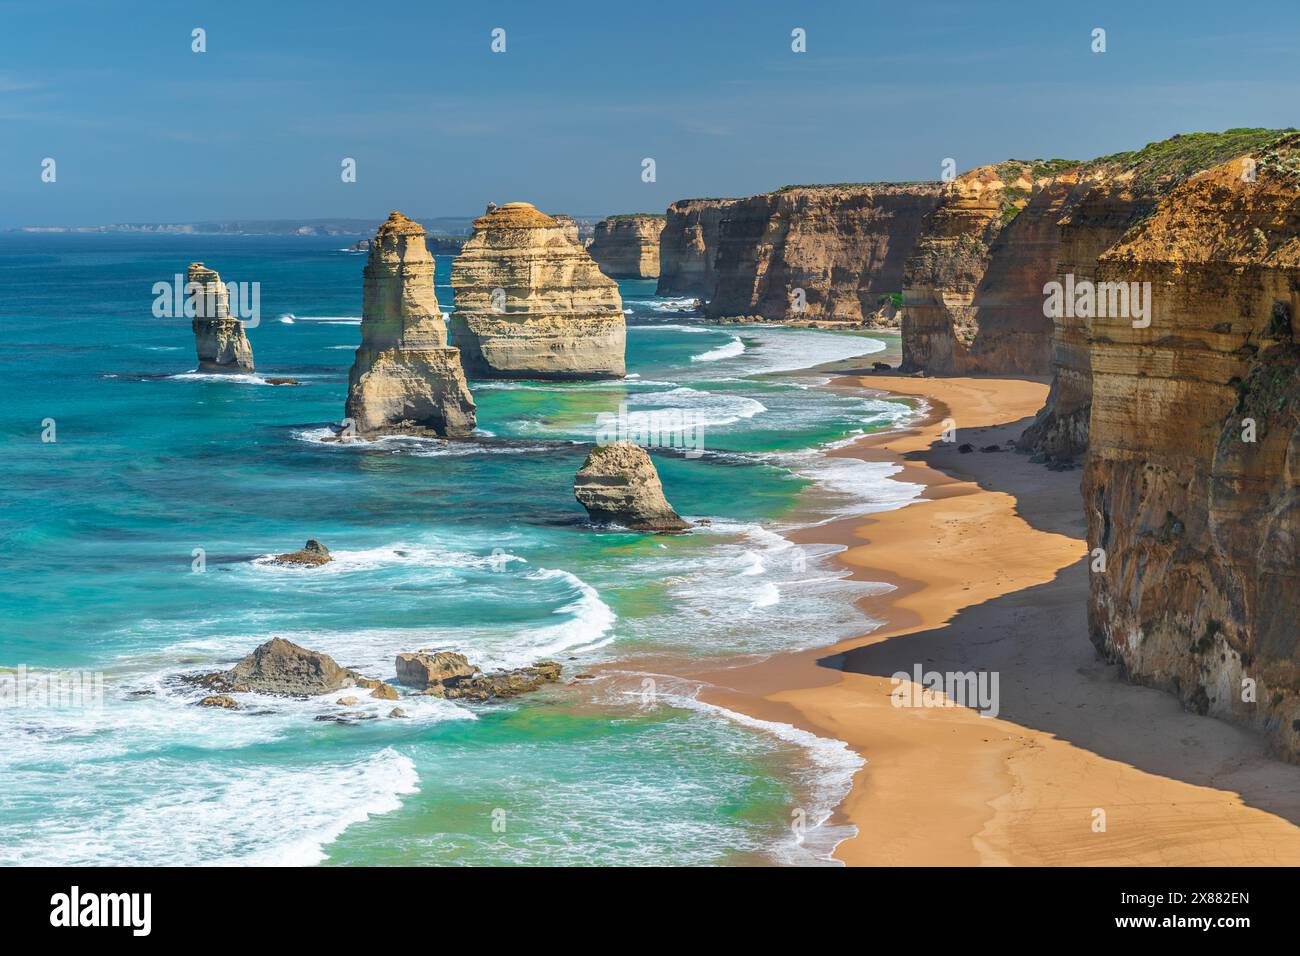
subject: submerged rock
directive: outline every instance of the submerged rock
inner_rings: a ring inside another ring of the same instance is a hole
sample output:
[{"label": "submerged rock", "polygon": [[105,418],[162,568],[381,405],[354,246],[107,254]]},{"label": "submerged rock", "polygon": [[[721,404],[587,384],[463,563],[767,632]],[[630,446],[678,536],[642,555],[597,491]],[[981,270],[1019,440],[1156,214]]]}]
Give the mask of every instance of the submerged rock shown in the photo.
[{"label": "submerged rock", "polygon": [[623,377],[625,373],[625,320],[616,282],[602,274],[589,254],[571,240],[569,227],[526,203],[517,202],[492,209],[474,221],[474,232],[453,264],[451,281],[455,290],[456,310],[451,317],[451,339],[461,350],[467,372],[474,377],[501,378],[588,379]]},{"label": "submerged rock", "polygon": [[[229,314],[229,294],[218,273],[198,261],[187,266],[187,298],[192,297],[195,304],[195,315],[192,321],[199,371],[225,373],[250,373],[254,371],[253,353],[241,320]],[[196,290],[188,289],[192,284],[202,288]]]},{"label": "submerged rock", "polygon": [[417,652],[398,654],[396,658],[396,674],[399,683],[421,689],[450,680],[470,676],[478,670],[462,655],[451,652],[438,652],[434,653]]},{"label": "submerged rock", "polygon": [[349,391],[344,415],[354,421],[357,434],[396,433],[431,434],[449,438],[466,438],[475,426],[475,404],[467,386],[458,349],[448,346],[446,325],[435,294],[433,257],[426,247],[423,227],[395,210],[377,232],[364,272],[362,340],[349,376]]},{"label": "submerged rock", "polygon": [[644,448],[630,442],[622,441],[594,448],[575,477],[574,494],[587,511],[593,522],[617,524],[635,531],[674,533],[686,530],[691,526],[679,517],[665,498],[660,480],[651,458]]},{"label": "submerged rock", "polygon": [[540,662],[528,667],[488,674],[471,664],[463,655],[452,652],[416,652],[399,654],[396,663],[399,682],[420,690],[427,695],[451,699],[486,700],[511,697],[538,689],[544,684],[558,680],[562,666],[554,662]]},{"label": "submerged rock", "polygon": [[335,691],[356,684],[355,672],[340,666],[328,655],[307,649],[281,638],[274,638],[257,648],[230,670],[183,678],[189,682],[221,692],[252,692],[283,696],[313,696]]},{"label": "submerged rock", "polygon": [[239,709],[239,703],[230,697],[225,695],[210,695],[200,700],[198,705],[206,707],[215,707],[225,709]]},{"label": "submerged rock", "polygon": [[334,559],[327,548],[316,539],[309,539],[301,550],[290,553],[280,554],[272,562],[276,564],[303,565],[313,566],[326,564]]}]

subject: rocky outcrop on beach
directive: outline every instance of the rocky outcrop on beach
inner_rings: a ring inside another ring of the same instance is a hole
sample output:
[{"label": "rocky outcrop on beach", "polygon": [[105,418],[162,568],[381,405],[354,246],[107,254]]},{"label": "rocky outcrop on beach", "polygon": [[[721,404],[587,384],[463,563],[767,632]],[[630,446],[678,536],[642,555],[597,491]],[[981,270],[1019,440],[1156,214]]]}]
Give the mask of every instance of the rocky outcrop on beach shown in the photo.
[{"label": "rocky outcrop on beach", "polygon": [[1043,312],[1043,285],[1056,277],[1058,238],[1057,222],[1076,193],[1077,164],[1056,160],[1027,162],[1011,161],[970,170],[945,185],[941,204],[928,218],[903,276],[902,370],[949,374],[1049,374],[1051,366],[1053,323]]},{"label": "rocky outcrop on beach", "polygon": [[[1148,327],[1135,327],[1126,315],[1091,317],[1086,336],[1091,409],[1083,487],[1090,548],[1102,548],[1106,567],[1091,574],[1090,632],[1100,652],[1121,664],[1129,678],[1172,691],[1194,710],[1249,723],[1267,733],[1282,754],[1300,760],[1300,522],[1300,343],[1296,338],[1300,299],[1300,134],[1251,155],[1221,163],[1169,189],[1145,218],[1097,258],[1099,281],[1151,283],[1153,302]],[[1099,189],[1117,220],[1133,201],[1134,185]],[[1090,216],[1102,216],[1104,207],[1091,205]]]},{"label": "rocky outcrop on beach", "polygon": [[[230,670],[195,676],[186,676],[185,681],[225,694],[241,692],[250,692],[281,696],[313,696],[331,692],[357,684],[358,674],[340,666],[328,655],[302,647],[282,638],[274,638],[257,648]],[[228,706],[218,703],[209,706]]]},{"label": "rocky outcrop on beach", "polygon": [[717,282],[715,263],[719,240],[721,223],[732,207],[742,200],[730,199],[689,199],[676,202],[669,206],[660,236],[659,275],[656,291],[657,296],[696,296],[708,299],[713,296]]},{"label": "rocky outcrop on beach", "polygon": [[518,202],[491,208],[473,223],[475,232],[453,264],[451,280],[455,291],[456,310],[451,317],[451,341],[460,348],[466,370],[474,378],[594,379],[622,377],[625,373],[625,320],[616,282],[602,274],[589,254],[571,240],[566,227],[527,203]]},{"label": "rocky outcrop on beach", "polygon": [[640,532],[675,533],[687,530],[691,526],[677,515],[665,497],[660,479],[650,456],[644,448],[627,440],[594,447],[575,477],[574,495],[587,511],[592,521],[598,524],[613,524]]},{"label": "rocky outcrop on beach", "polygon": [[717,285],[706,307],[707,317],[759,316],[767,320],[834,320],[857,325],[880,306],[882,297],[902,292],[904,266],[912,253],[926,217],[939,205],[943,191],[940,183],[907,183],[903,184],[856,184],[791,187],[733,202],[719,224],[718,250],[714,262]]},{"label": "rocky outcrop on beach", "polygon": [[635,214],[611,216],[597,223],[588,251],[604,274],[615,279],[638,279],[657,278],[660,274],[660,237],[665,225],[665,215]]},{"label": "rocky outcrop on beach", "polygon": [[[254,371],[253,353],[245,332],[243,323],[229,312],[229,294],[218,273],[199,262],[189,263],[187,271],[187,297],[194,302],[195,314],[192,321],[199,371],[225,373],[250,373]],[[196,284],[200,289],[189,288]]]},{"label": "rocky outcrop on beach", "polygon": [[527,667],[486,674],[470,663],[464,655],[444,651],[404,653],[397,655],[396,666],[399,682],[430,696],[478,701],[513,697],[536,690],[544,685],[558,680],[562,669],[558,663],[543,661]]},{"label": "rocky outcrop on beach", "polygon": [[466,438],[475,426],[475,404],[469,391],[458,350],[448,345],[448,331],[435,294],[434,261],[426,246],[423,226],[394,211],[377,232],[365,267],[361,340],[349,377],[349,390],[344,414],[354,422],[358,434],[402,433],[433,434],[448,438]]},{"label": "rocky outcrop on beach", "polygon": [[[1237,129],[1219,133],[1192,133],[1146,145],[1141,150],[1104,157],[1084,163],[1078,170],[1079,180],[1060,217],[1055,281],[1077,287],[1082,283],[1096,283],[1098,260],[1123,238],[1126,232],[1151,214],[1164,196],[1187,178],[1230,159],[1263,149],[1283,135],[1279,130]],[[1047,402],[1017,446],[1052,460],[1069,460],[1082,454],[1088,443],[1092,395],[1092,316],[1064,309],[1054,317],[1052,383]]]},{"label": "rocky outcrop on beach", "polygon": [[303,548],[295,552],[280,554],[273,559],[272,563],[283,565],[319,566],[331,562],[333,558],[328,549],[316,539],[308,539]]}]

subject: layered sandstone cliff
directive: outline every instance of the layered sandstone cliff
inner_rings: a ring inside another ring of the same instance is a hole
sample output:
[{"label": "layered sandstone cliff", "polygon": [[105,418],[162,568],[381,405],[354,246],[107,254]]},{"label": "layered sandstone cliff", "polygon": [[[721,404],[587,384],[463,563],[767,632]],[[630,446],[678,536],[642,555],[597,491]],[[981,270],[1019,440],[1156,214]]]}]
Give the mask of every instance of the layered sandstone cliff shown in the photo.
[{"label": "layered sandstone cliff", "polygon": [[1088,333],[1091,411],[1083,489],[1091,547],[1103,549],[1106,569],[1091,574],[1090,629],[1095,644],[1137,681],[1169,689],[1196,710],[1252,724],[1268,733],[1283,754],[1300,759],[1300,518],[1300,347],[1295,319],[1300,312],[1300,135],[1256,154],[1257,168],[1241,158],[1217,166],[1171,189],[1146,219],[1100,257],[1096,271],[1101,282],[1151,284],[1150,326],[1137,328],[1126,315],[1094,317]]},{"label": "layered sandstone cliff", "polygon": [[523,202],[494,207],[474,222],[474,233],[454,262],[451,277],[457,307],[451,318],[451,339],[461,350],[467,372],[474,377],[507,378],[584,379],[623,377],[626,326],[616,282],[602,274],[588,253],[570,240],[564,225]]},{"label": "layered sandstone cliff", "polygon": [[718,249],[715,259],[717,286],[705,310],[709,317],[751,316],[774,320],[831,320],[858,323],[878,309],[884,297],[902,291],[904,267],[920,234],[923,221],[938,206],[943,192],[940,183],[903,183],[792,187],[734,202],[720,222]]},{"label": "layered sandstone cliff", "polygon": [[252,350],[241,321],[229,313],[229,293],[218,273],[199,262],[193,262],[187,268],[187,297],[194,303],[194,316],[192,323],[199,371],[225,373],[248,373],[255,370]]},{"label": "layered sandstone cliff", "polygon": [[664,215],[637,214],[611,216],[596,224],[592,242],[587,250],[604,274],[614,279],[634,279],[657,278],[660,274],[660,237],[665,225]]},{"label": "layered sandstone cliff", "polygon": [[354,421],[356,429],[362,435],[385,432],[428,432],[453,439],[470,435],[475,423],[475,405],[466,382],[458,349],[448,346],[447,328],[437,301],[434,283],[434,261],[425,244],[423,226],[394,211],[376,233],[364,272],[362,340],[351,369],[345,415]]},{"label": "layered sandstone cliff", "polygon": [[[1080,181],[1075,194],[1060,220],[1056,282],[1095,282],[1098,259],[1155,209],[1162,197],[1190,176],[1227,160],[1265,147],[1283,135],[1277,130],[1237,129],[1219,133],[1200,133],[1178,136],[1151,144],[1138,151],[1113,155],[1089,162],[1080,169]],[[1063,313],[1054,317],[1052,383],[1047,403],[1019,442],[1020,449],[1064,460],[1080,455],[1087,446],[1092,393],[1091,345],[1093,332],[1090,316]]]},{"label": "layered sandstone cliff", "polygon": [[1071,163],[1057,160],[1029,162],[1013,161],[973,169],[945,185],[941,205],[929,216],[903,275],[902,368],[942,373],[1048,374],[1051,366],[1053,322],[1043,314],[1043,284],[1055,278],[1059,231],[1056,224],[1076,196],[1078,176]]},{"label": "layered sandstone cliff", "polygon": [[689,199],[675,202],[668,208],[660,240],[660,268],[656,294],[660,296],[696,296],[707,300],[713,297],[717,282],[715,263],[722,221],[739,199]]}]

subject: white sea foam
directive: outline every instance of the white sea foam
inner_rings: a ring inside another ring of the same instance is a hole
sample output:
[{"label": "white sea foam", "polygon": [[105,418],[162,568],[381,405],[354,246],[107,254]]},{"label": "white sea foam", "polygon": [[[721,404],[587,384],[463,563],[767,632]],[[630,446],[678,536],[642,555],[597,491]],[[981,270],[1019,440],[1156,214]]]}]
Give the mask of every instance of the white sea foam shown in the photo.
[{"label": "white sea foam", "polygon": [[841,334],[804,329],[789,329],[765,326],[746,326],[743,333],[748,342],[745,350],[726,360],[726,368],[731,374],[744,377],[794,371],[883,351],[887,345],[881,340],[854,334]]},{"label": "white sea foam", "polygon": [[[130,773],[119,773],[110,765],[73,765],[61,770],[61,787],[45,795],[48,811],[20,830],[11,826],[0,829],[0,862],[13,864],[72,865],[123,863],[138,865],[311,865],[327,859],[325,848],[353,824],[399,809],[403,797],[417,791],[419,782],[413,760],[388,746],[359,761],[321,760],[285,765],[166,759],[153,760]],[[6,780],[7,789],[17,783],[25,792],[40,782],[19,770],[19,780]]]},{"label": "white sea foam", "polygon": [[688,333],[705,333],[716,332],[718,329],[702,325],[689,325],[662,323],[657,323],[650,325],[635,325],[629,327],[631,331],[639,332],[660,331],[676,331]]},{"label": "white sea foam", "polygon": [[822,863],[837,864],[832,855],[838,844],[858,833],[854,825],[831,825],[830,819],[835,809],[851,791],[853,778],[866,764],[866,760],[841,740],[822,737],[787,723],[763,720],[689,696],[673,698],[672,702],[685,707],[711,712],[740,725],[769,734],[801,748],[808,758],[810,766],[806,782],[810,784],[810,806],[804,808],[808,824],[800,831],[793,831],[789,844],[777,848],[778,857],[788,863],[807,862],[805,854]]},{"label": "white sea foam", "polygon": [[360,316],[306,316],[291,315],[286,316],[296,322],[322,323],[329,324],[360,325],[362,320]]},{"label": "white sea foam", "polygon": [[331,550],[332,561],[324,565],[310,566],[281,565],[275,563],[276,554],[272,553],[254,559],[251,563],[256,568],[273,573],[292,575],[308,574],[315,577],[352,573],[399,566],[435,568],[471,568],[483,570],[499,570],[512,563],[525,562],[523,558],[502,551],[489,555],[483,555],[419,545],[395,544],[359,550]]},{"label": "white sea foam", "polygon": [[216,373],[200,372],[197,368],[188,372],[174,374],[166,376],[167,380],[180,381],[209,381],[248,385],[269,385],[266,379],[259,375],[246,373]]},{"label": "white sea foam", "polygon": [[675,312],[692,311],[697,299],[697,297],[689,297],[647,299],[652,309],[658,312]]},{"label": "white sea foam", "polygon": [[[792,828],[790,837],[772,850],[782,863],[838,865],[832,855],[838,843],[858,833],[853,825],[834,825],[829,822],[835,809],[849,793],[854,775],[866,765],[866,761],[843,741],[820,736],[787,723],[760,719],[698,699],[706,685],[668,675],[618,672],[633,678],[649,677],[655,681],[654,701],[722,719],[769,736],[798,748],[805,762],[799,776],[805,786],[808,806],[797,808],[805,812],[806,825],[798,830]],[[615,690],[622,697],[642,697],[643,690]]]},{"label": "white sea foam", "polygon": [[678,409],[693,413],[688,427],[731,425],[767,411],[767,407],[757,400],[738,393],[726,392],[715,392],[683,386],[666,391],[636,392],[627,396],[628,407],[663,409]]},{"label": "white sea foam", "polygon": [[741,339],[736,336],[732,336],[730,341],[724,345],[708,351],[690,356],[690,362],[711,362],[734,358],[745,352],[746,348]]}]

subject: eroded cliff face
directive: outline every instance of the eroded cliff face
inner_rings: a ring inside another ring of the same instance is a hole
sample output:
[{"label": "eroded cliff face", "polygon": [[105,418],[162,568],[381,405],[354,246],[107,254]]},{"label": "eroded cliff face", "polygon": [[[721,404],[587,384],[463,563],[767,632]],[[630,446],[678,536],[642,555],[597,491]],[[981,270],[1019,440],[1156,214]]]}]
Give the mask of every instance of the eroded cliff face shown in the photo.
[{"label": "eroded cliff face", "polygon": [[350,372],[345,413],[361,435],[392,432],[429,432],[448,438],[468,437],[475,425],[475,404],[467,386],[458,349],[448,346],[446,325],[437,301],[434,283],[434,259],[426,248],[423,226],[394,211],[379,229],[371,246],[364,274],[362,341]]},{"label": "eroded cliff face", "polygon": [[467,372],[473,377],[498,378],[587,379],[623,377],[626,325],[616,282],[602,274],[588,253],[570,240],[565,226],[526,203],[510,203],[490,210],[474,222],[474,233],[453,264],[451,277],[457,307],[451,318],[451,340],[461,350]]},{"label": "eroded cliff face", "polygon": [[[1060,219],[1056,282],[1096,282],[1098,259],[1119,242],[1128,230],[1150,215],[1162,198],[1187,178],[1230,159],[1264,149],[1284,135],[1280,130],[1240,129],[1217,133],[1189,134],[1150,144],[1138,151],[1092,160],[1079,169],[1079,182]],[[1063,313],[1054,317],[1052,373],[1053,380],[1046,404],[1018,444],[1021,449],[1057,459],[1074,459],[1087,448],[1092,397],[1092,317]]]},{"label": "eroded cliff face", "polygon": [[733,202],[720,222],[716,260],[717,286],[705,310],[709,317],[755,316],[771,320],[831,320],[858,323],[877,310],[885,296],[901,292],[904,267],[915,245],[924,220],[937,206],[943,193],[940,183],[905,183],[790,188]]},{"label": "eroded cliff face", "polygon": [[660,236],[665,226],[665,217],[654,215],[622,215],[608,217],[597,224],[588,251],[605,275],[615,279],[634,279],[657,278],[660,274]]},{"label": "eroded cliff face", "polygon": [[903,275],[902,368],[945,374],[987,373],[1044,375],[1051,371],[1053,321],[1043,313],[1043,285],[1055,277],[1059,234],[1056,224],[1077,196],[1078,173],[1060,160],[1049,163],[1012,161],[971,170],[945,186],[942,202],[927,220]]},{"label": "eroded cliff face", "polygon": [[[1150,215],[1100,258],[1095,271],[1102,282],[1152,283],[1151,325],[1135,328],[1127,315],[1092,318],[1089,329],[1091,413],[1083,489],[1091,547],[1104,549],[1105,569],[1091,574],[1090,629],[1095,645],[1137,681],[1168,689],[1198,711],[1247,722],[1268,733],[1282,755],[1300,759],[1300,525],[1300,349],[1295,338],[1300,304],[1300,137],[1259,153],[1253,182],[1245,159],[1231,160],[1172,188]],[[1113,223],[1124,214],[1114,204],[1089,213]]]},{"label": "eroded cliff face", "polygon": [[660,240],[660,270],[656,293],[660,296],[696,296],[707,300],[713,297],[717,282],[715,263],[722,221],[740,200],[730,199],[689,199],[673,203],[668,209]]},{"label": "eroded cliff face", "polygon": [[195,341],[199,371],[223,373],[250,373],[254,371],[253,353],[242,322],[229,312],[229,294],[218,273],[199,262],[189,263],[187,271],[187,286],[191,288],[187,295],[195,304],[195,316],[191,323]]}]

